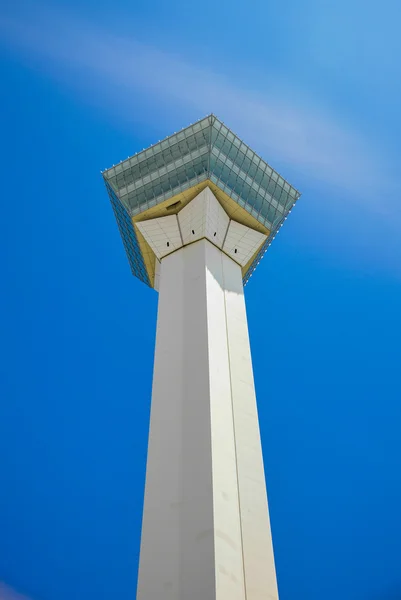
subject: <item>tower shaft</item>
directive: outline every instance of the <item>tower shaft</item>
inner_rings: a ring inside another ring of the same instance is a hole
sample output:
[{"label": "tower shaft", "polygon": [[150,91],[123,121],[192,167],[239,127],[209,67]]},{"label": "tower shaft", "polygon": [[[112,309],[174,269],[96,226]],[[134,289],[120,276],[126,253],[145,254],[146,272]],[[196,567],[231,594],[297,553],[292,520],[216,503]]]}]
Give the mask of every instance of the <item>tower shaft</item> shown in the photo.
[{"label": "tower shaft", "polygon": [[277,600],[278,597],[253,375],[241,270],[240,265],[205,238],[163,257],[160,264],[159,300],[149,440],[137,600]]},{"label": "tower shaft", "polygon": [[[214,115],[211,114],[104,171],[103,176],[133,274],[150,287],[160,289],[149,444],[137,600],[277,600],[278,596],[243,288],[249,280],[300,196],[297,190]],[[264,327],[275,317],[268,312],[265,316]]]}]

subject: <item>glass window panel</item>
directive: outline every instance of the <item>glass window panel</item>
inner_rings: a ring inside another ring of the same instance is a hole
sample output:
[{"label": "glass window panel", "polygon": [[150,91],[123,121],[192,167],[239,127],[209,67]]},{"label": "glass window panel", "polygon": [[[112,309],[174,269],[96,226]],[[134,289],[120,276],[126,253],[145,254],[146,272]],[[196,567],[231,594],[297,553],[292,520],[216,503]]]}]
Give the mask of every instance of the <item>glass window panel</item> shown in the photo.
[{"label": "glass window panel", "polygon": [[222,146],[222,151],[227,157],[229,154],[232,146],[231,143],[226,139],[225,139]]},{"label": "glass window panel", "polygon": [[248,172],[249,176],[253,179],[254,179],[257,172],[257,168],[254,162],[253,161],[250,165]]},{"label": "glass window panel", "polygon": [[275,208],[271,205],[268,205],[268,207],[266,211],[265,212],[265,219],[266,217],[268,221],[273,224],[275,220],[276,216],[276,212]]},{"label": "glass window panel", "polygon": [[248,199],[249,195],[251,192],[251,188],[248,183],[244,181],[243,184],[243,188],[242,197],[246,200]]},{"label": "glass window panel", "polygon": [[276,189],[277,186],[275,181],[272,179],[271,178],[266,189],[271,196],[274,196]]},{"label": "glass window panel", "polygon": [[214,145],[217,149],[221,150],[223,146],[224,142],[224,138],[220,135],[216,133],[216,136],[214,140]]},{"label": "glass window panel", "polygon": [[257,204],[257,195],[256,191],[252,188],[249,188],[249,192],[247,196],[246,201],[249,205],[253,206]]},{"label": "glass window panel", "polygon": [[258,168],[257,169],[254,178],[256,183],[259,185],[261,185],[263,178],[263,174],[264,176],[262,169]]},{"label": "glass window panel", "polygon": [[250,159],[246,156],[245,155],[242,165],[242,170],[246,173],[248,173],[251,165],[252,164]]},{"label": "glass window panel", "polygon": [[238,161],[238,157],[239,151],[237,147],[233,144],[232,143],[228,153],[228,156],[235,164],[239,166]]},{"label": "glass window panel", "polygon": [[229,181],[231,173],[231,171],[227,165],[225,164],[224,163],[222,170],[221,179],[227,184]]},{"label": "glass window panel", "polygon": [[237,178],[236,181],[233,182],[233,188],[236,193],[240,196],[242,196],[244,181],[239,178]]},{"label": "glass window panel", "polygon": [[258,214],[263,211],[263,208],[265,203],[264,199],[260,194],[256,193],[255,194],[255,199],[253,205]]},{"label": "glass window panel", "polygon": [[283,191],[281,196],[280,199],[280,206],[281,204],[284,208],[289,202],[289,200],[291,201],[290,197],[288,192]]},{"label": "glass window panel", "polygon": [[178,176],[175,174],[174,174],[169,177],[171,187],[175,187],[179,185],[180,182]]},{"label": "glass window panel", "polygon": [[243,165],[246,158],[244,153],[240,150],[239,150],[237,154],[236,162],[241,170],[244,170]]},{"label": "glass window panel", "polygon": [[262,178],[261,184],[265,190],[268,186],[271,180],[267,173],[265,172],[264,171]]}]

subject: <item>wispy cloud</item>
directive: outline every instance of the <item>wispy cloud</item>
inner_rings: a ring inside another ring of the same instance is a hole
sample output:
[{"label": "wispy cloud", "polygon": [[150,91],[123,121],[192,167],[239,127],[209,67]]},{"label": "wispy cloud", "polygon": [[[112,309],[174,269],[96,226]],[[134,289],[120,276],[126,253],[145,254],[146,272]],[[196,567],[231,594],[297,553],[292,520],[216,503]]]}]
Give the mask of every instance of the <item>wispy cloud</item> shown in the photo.
[{"label": "wispy cloud", "polygon": [[273,156],[273,166],[278,162],[296,176],[295,186],[306,179],[325,184],[367,203],[384,213],[390,213],[398,203],[400,188],[399,181],[388,173],[389,160],[382,149],[378,151],[374,142],[349,126],[342,124],[340,119],[322,108],[312,98],[305,98],[301,91],[275,90],[269,93],[246,89],[223,76],[154,47],[147,46],[134,39],[111,34],[97,27],[63,14],[47,11],[28,19],[0,17],[0,35],[3,41],[30,60],[38,60],[56,77],[74,84],[90,98],[96,89],[97,99],[113,109],[116,117],[130,119],[132,115],[132,100],[139,95],[162,98],[164,108],[174,106],[200,117],[212,111],[223,118],[239,135],[243,134],[252,145],[268,159]]},{"label": "wispy cloud", "polygon": [[27,596],[20,594],[17,592],[12,588],[4,583],[0,582],[0,600],[30,600]]}]

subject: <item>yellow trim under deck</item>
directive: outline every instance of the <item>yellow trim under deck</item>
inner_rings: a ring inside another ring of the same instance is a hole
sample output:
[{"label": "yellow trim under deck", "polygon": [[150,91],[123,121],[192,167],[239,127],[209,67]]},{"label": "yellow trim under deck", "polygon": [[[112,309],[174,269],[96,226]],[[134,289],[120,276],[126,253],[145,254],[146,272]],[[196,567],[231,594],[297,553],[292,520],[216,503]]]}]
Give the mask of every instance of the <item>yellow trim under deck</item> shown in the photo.
[{"label": "yellow trim under deck", "polygon": [[[205,188],[209,187],[231,219],[268,236],[271,231],[263,225],[254,217],[238,204],[210,180],[205,181],[196,185],[133,217],[132,218],[139,244],[147,271],[151,286],[154,286],[156,256],[137,227],[135,227],[135,223],[146,220],[176,214]],[[255,254],[242,269],[242,275],[244,276],[254,259]]]}]

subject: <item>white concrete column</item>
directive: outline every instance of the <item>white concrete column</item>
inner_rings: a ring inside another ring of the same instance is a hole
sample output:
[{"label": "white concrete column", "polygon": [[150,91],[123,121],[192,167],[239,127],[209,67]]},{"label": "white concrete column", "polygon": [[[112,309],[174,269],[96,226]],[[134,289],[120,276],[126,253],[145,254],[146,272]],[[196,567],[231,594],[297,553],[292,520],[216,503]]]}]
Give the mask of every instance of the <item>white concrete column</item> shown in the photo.
[{"label": "white concrete column", "polygon": [[267,498],[265,477],[252,365],[244,294],[242,280],[238,279],[236,265],[227,257],[223,257],[225,280],[224,290],[226,306],[226,317],[231,380],[231,386],[236,448],[238,482],[240,505],[244,568],[247,600],[277,600],[278,594],[273,549]]},{"label": "white concrete column", "polygon": [[160,266],[159,301],[151,414],[137,600],[278,600],[277,592],[250,352],[240,266],[205,238],[162,258]]}]

